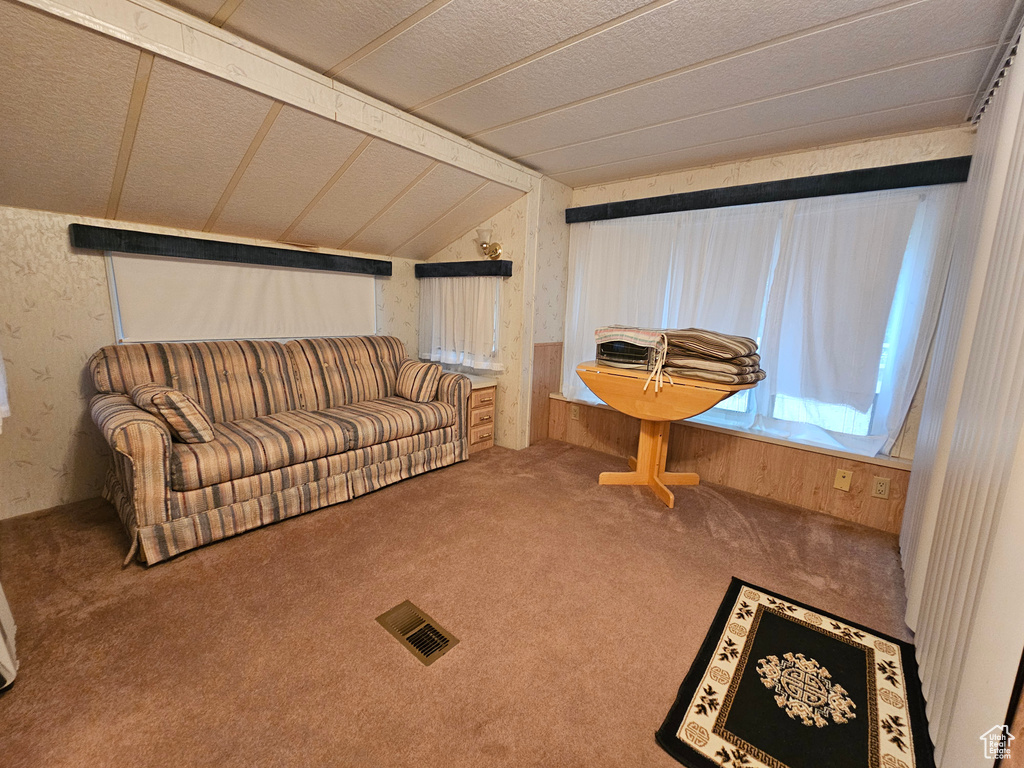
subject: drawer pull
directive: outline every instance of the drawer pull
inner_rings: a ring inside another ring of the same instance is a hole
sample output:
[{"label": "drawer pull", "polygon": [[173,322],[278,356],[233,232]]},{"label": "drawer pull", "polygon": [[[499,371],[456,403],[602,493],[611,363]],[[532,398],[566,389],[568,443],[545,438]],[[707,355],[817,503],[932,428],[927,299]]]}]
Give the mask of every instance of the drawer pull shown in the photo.
[{"label": "drawer pull", "polygon": [[492,436],[490,432],[487,433],[485,433],[478,435],[476,442],[480,442],[488,439]]},{"label": "drawer pull", "polygon": [[492,417],[490,414],[485,415],[481,416],[479,420],[482,422],[487,422],[491,421]]},{"label": "drawer pull", "polygon": [[480,404],[489,404],[493,403],[493,397],[488,397],[490,398],[482,398],[479,400]]}]

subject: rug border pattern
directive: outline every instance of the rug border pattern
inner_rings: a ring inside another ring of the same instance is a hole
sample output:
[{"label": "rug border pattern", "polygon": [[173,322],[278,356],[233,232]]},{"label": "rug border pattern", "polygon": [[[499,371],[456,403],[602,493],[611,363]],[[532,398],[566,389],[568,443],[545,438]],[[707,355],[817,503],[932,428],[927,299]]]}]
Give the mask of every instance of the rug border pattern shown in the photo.
[{"label": "rug border pattern", "polygon": [[[709,756],[727,745],[740,749],[754,761],[752,768],[788,768],[783,763],[726,730],[724,726],[740,678],[744,671],[752,637],[764,612],[772,613],[864,651],[867,663],[866,680],[870,705],[864,714],[874,726],[869,728],[870,768],[933,768],[934,764],[913,645],[733,577],[728,589],[698,654],[680,688],[673,706],[656,736],[660,745],[681,763],[696,768],[707,768],[721,764]],[[889,742],[882,730],[883,719],[890,715],[902,716],[911,750],[903,752]],[[719,709],[701,714],[696,711],[702,693],[710,685],[716,689],[724,684],[728,686]],[[901,685],[897,696],[878,698],[882,691],[893,688],[876,662],[876,650],[878,658],[893,662]],[[700,735],[695,741],[687,731],[688,727]],[[738,640],[742,647],[733,657],[730,649],[735,649]],[[827,622],[833,629],[822,626]]]}]

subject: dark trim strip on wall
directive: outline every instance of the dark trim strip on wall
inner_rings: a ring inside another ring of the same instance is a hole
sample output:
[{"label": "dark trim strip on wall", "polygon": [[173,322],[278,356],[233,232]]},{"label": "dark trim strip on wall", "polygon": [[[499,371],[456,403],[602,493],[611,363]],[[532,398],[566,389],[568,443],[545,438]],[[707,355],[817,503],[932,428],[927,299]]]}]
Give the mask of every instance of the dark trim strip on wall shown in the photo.
[{"label": "dark trim strip on wall", "polygon": [[512,277],[512,262],[508,260],[488,260],[486,261],[470,261],[423,263],[415,265],[415,278],[461,277],[478,276]]},{"label": "dark trim strip on wall", "polygon": [[247,264],[384,276],[392,275],[392,265],[390,261],[318,253],[271,247],[94,226],[74,223],[69,226],[71,243],[74,247],[97,250],[168,257]]},{"label": "dark trim strip on wall", "polygon": [[967,180],[972,156],[961,156],[952,158],[911,163],[743,185],[571,208],[566,209],[566,224],[666,213],[734,206],[930,185],[963,182]]}]

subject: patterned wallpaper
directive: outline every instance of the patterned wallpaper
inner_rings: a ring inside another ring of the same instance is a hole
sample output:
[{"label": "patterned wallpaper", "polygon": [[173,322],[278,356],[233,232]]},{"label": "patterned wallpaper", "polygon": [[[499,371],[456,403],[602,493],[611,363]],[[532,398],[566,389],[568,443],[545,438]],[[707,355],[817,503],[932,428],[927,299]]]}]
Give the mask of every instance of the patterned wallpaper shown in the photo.
[{"label": "patterned wallpaper", "polygon": [[88,402],[93,392],[83,369],[88,358],[97,348],[115,341],[104,261],[93,252],[75,251],[68,242],[67,225],[76,219],[70,216],[0,207],[0,347],[6,364],[12,413],[0,436],[0,519],[99,495],[108,462],[108,450],[88,416]]},{"label": "patterned wallpaper", "polygon": [[[109,226],[104,220],[0,206],[0,347],[7,370],[12,416],[4,421],[0,441],[0,519],[100,495],[110,453],[88,415],[88,403],[94,393],[84,367],[92,352],[115,341],[104,260],[97,252],[72,249],[66,229],[74,221]],[[414,357],[418,338],[418,291],[413,261],[394,259],[392,277],[375,280],[378,333],[398,336]],[[199,237],[203,234],[163,227],[145,227],[149,231]],[[218,238],[257,244],[277,244],[245,238]]]},{"label": "patterned wallpaper", "polygon": [[568,271],[569,227],[565,222],[565,209],[571,205],[572,189],[546,177],[541,181],[541,193],[534,317],[534,343],[563,342]]},{"label": "patterned wallpaper", "polygon": [[375,278],[377,334],[397,336],[404,344],[407,355],[413,359],[417,359],[419,324],[419,286],[414,274],[415,261],[404,259],[392,259],[392,276]]}]

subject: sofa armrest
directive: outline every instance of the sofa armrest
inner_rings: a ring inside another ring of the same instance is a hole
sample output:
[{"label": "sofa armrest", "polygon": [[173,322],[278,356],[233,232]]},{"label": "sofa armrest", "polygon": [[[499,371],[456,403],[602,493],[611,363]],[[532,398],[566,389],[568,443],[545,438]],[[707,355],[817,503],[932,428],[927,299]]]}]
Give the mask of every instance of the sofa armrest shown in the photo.
[{"label": "sofa armrest", "polygon": [[171,438],[168,426],[160,419],[137,407],[127,396],[118,394],[100,394],[91,400],[91,416],[114,453],[115,470],[134,510],[136,528],[169,521],[169,463]]},{"label": "sofa armrest", "polygon": [[456,373],[444,373],[440,378],[437,395],[439,401],[448,403],[454,406],[456,410],[456,425],[459,437],[468,439],[469,431],[469,401],[472,389],[472,382],[467,376]]}]

